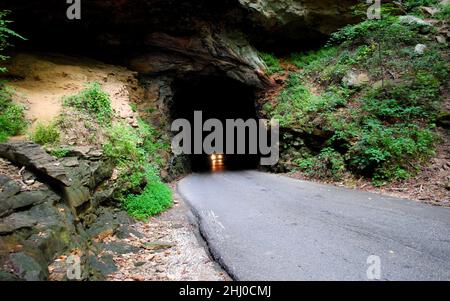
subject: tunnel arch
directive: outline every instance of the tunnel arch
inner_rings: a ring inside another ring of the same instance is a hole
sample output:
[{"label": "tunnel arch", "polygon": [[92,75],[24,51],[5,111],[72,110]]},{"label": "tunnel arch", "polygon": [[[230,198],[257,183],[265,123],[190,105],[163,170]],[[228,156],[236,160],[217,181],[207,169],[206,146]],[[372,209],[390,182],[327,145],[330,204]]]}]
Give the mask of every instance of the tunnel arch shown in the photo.
[{"label": "tunnel arch", "polygon": [[[172,121],[180,118],[188,120],[193,126],[194,122],[194,111],[201,111],[203,122],[212,118],[220,120],[224,126],[224,137],[227,134],[225,125],[227,120],[232,120],[241,119],[245,121],[252,119],[257,120],[258,114],[258,109],[255,101],[256,97],[256,92],[254,87],[246,85],[223,74],[202,75],[197,74],[175,79],[172,83],[173,97],[170,109],[170,117]],[[246,131],[246,154],[230,154],[226,152],[227,141],[224,141],[224,166],[219,170],[226,169],[253,169],[258,168],[259,160],[259,154],[250,154],[249,149],[249,132]],[[192,171],[208,171],[212,170],[211,157],[203,150],[201,154],[192,154],[188,155]],[[195,133],[192,125],[191,132],[193,140]],[[211,132],[204,131],[203,138]],[[236,134],[234,136],[235,147],[236,149]]]}]

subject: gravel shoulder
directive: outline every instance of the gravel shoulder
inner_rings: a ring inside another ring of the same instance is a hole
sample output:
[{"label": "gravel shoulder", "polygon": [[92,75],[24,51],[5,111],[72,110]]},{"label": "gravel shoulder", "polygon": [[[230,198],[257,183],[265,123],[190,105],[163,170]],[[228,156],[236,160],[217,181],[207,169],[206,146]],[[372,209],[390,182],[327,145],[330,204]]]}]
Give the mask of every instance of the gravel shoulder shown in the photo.
[{"label": "gravel shoulder", "polygon": [[232,279],[223,271],[217,263],[213,261],[198,231],[197,223],[190,210],[174,190],[174,207],[158,216],[152,218],[147,222],[139,222],[131,226],[135,232],[130,238],[121,239],[111,236],[105,243],[115,243],[121,242],[140,249],[135,252],[121,254],[113,253],[113,258],[119,269],[107,279],[115,281],[163,281],[167,280],[174,281],[227,281]]}]

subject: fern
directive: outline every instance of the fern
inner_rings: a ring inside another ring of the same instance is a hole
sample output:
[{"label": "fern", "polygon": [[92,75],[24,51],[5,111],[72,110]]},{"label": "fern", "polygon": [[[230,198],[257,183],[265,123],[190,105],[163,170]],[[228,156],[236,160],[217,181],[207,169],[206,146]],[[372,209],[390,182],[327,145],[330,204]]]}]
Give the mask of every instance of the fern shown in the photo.
[{"label": "fern", "polygon": [[[22,40],[26,40],[26,39],[11,29],[10,30],[9,25],[13,22],[5,18],[10,14],[10,11],[4,10],[0,10],[0,61],[4,61],[8,59],[9,57],[3,54],[3,51],[8,47],[12,45],[7,41],[11,38],[17,38]],[[0,73],[2,72],[6,72],[6,68],[0,66]]]}]

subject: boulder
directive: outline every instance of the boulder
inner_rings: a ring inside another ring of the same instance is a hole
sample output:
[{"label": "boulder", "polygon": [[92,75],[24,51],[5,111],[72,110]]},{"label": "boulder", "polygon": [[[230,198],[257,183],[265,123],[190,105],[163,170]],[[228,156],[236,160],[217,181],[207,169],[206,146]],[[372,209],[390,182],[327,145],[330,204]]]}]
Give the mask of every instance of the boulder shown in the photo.
[{"label": "boulder", "polygon": [[417,44],[414,49],[414,52],[419,55],[425,54],[424,53],[427,48],[427,46],[423,44]]},{"label": "boulder", "polygon": [[369,83],[370,79],[367,73],[361,72],[350,71],[343,77],[342,82],[343,84],[349,87],[353,87],[357,88],[365,85]]},{"label": "boulder", "polygon": [[39,145],[31,142],[18,141],[16,142],[9,142],[0,144],[0,157],[4,158],[16,165],[21,166],[25,166],[28,170],[32,171],[49,182],[57,185],[70,186],[71,184],[70,180],[67,178],[65,170],[61,163],[51,156]]},{"label": "boulder", "polygon": [[399,19],[399,23],[404,24],[411,25],[415,25],[421,27],[427,27],[432,26],[432,24],[422,19],[415,16],[410,15],[406,15],[404,16],[400,16]]},{"label": "boulder", "polygon": [[82,236],[83,229],[75,227],[76,221],[69,208],[59,201],[60,197],[44,185],[40,190],[28,191],[18,191],[17,186],[10,178],[7,182],[4,175],[0,181],[13,189],[2,190],[8,198],[2,198],[2,205],[7,204],[5,211],[3,206],[0,221],[0,279],[11,280],[17,279],[24,280],[46,280],[49,274],[47,266],[54,260],[55,256],[73,248],[81,249],[88,245],[86,238]]},{"label": "boulder", "polygon": [[44,263],[38,261],[33,257],[23,252],[15,253],[9,255],[14,268],[15,273],[21,278],[28,281],[42,281],[47,279],[48,275],[48,270]]},{"label": "boulder", "polygon": [[10,234],[16,231],[24,229],[30,229],[34,227],[37,223],[38,221],[32,217],[26,214],[20,213],[16,213],[2,219],[0,219],[0,235],[5,235]]},{"label": "boulder", "polygon": [[[9,142],[0,144],[0,157],[6,158],[14,164],[19,166],[23,166],[37,175],[39,179],[53,187],[73,210],[75,214],[79,214],[88,207],[84,205],[89,202],[96,187],[111,176],[114,168],[113,163],[109,160],[101,160],[102,153],[95,149],[90,148],[73,150],[70,157],[58,159],[51,156],[39,145],[29,142]],[[15,209],[10,205],[6,205],[7,201],[2,201],[2,194],[0,194],[0,216],[9,210]],[[17,205],[26,206],[31,204],[20,202],[15,201]],[[27,202],[34,202],[32,197]]]},{"label": "boulder", "polygon": [[20,193],[18,192],[15,194],[8,197],[4,197],[0,191],[0,218],[8,215],[15,211],[22,210],[29,207],[43,203],[49,201],[55,202],[59,199],[56,194],[48,190],[37,190],[33,191],[24,191]]},{"label": "boulder", "polygon": [[437,35],[439,36],[436,36],[436,41],[441,44],[447,44],[447,41],[445,37],[441,35]]}]

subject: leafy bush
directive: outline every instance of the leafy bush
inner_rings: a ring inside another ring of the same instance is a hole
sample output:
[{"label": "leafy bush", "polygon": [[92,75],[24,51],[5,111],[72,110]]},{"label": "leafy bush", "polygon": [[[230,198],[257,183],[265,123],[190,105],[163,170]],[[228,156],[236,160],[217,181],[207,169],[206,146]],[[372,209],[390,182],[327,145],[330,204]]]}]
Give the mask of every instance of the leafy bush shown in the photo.
[{"label": "leafy bush", "polygon": [[106,155],[113,159],[117,164],[135,161],[144,161],[148,159],[161,167],[163,163],[161,156],[157,153],[161,150],[168,150],[170,146],[167,142],[162,139],[157,131],[149,125],[139,119],[138,128],[132,128],[129,124],[121,123],[117,123],[111,126],[108,130],[108,141],[104,146],[104,151]]},{"label": "leafy bush", "polygon": [[104,146],[104,154],[109,157],[117,164],[120,171],[120,175],[117,182],[118,192],[117,198],[122,201],[125,209],[133,216],[140,219],[156,214],[167,208],[171,203],[171,197],[170,190],[161,181],[157,175],[158,167],[164,164],[159,152],[165,150],[170,146],[160,137],[155,129],[140,120],[136,129],[127,124],[123,123],[119,123],[112,125],[108,131],[108,141]]},{"label": "leafy bush", "polygon": [[123,123],[117,123],[112,126],[108,131],[109,140],[104,146],[104,154],[111,158],[118,164],[125,162],[132,161],[137,161],[142,160],[145,155],[144,150],[140,147],[142,146],[144,137],[141,137],[132,127],[127,124]]},{"label": "leafy bush", "polygon": [[30,139],[34,142],[41,145],[50,145],[58,143],[60,140],[60,135],[59,130],[56,124],[54,123],[42,124],[44,123],[38,123],[35,129],[30,135]]},{"label": "leafy bush", "polygon": [[273,54],[265,53],[260,53],[260,56],[265,63],[267,67],[266,71],[268,75],[271,75],[280,72],[284,70],[281,65],[279,59],[274,56]]},{"label": "leafy bush", "polygon": [[341,179],[346,169],[345,163],[342,155],[337,152],[331,148],[325,148],[316,156],[309,156],[306,158],[297,159],[294,163],[302,170],[306,172],[309,175],[315,178],[324,179],[330,178],[334,180],[338,180]]},{"label": "leafy bush", "polygon": [[22,105],[16,104],[12,102],[12,90],[0,83],[0,142],[6,141],[9,137],[21,134],[27,125],[25,120],[24,109]]},{"label": "leafy bush", "polygon": [[111,102],[108,94],[102,90],[102,88],[100,84],[96,82],[92,82],[87,84],[85,88],[76,95],[69,96],[64,98],[64,103],[66,106],[70,106],[94,115],[97,117],[100,122],[110,122],[112,115],[112,111]]},{"label": "leafy bush", "polygon": [[154,170],[150,169],[146,175],[147,179],[147,183],[142,193],[137,195],[133,194],[127,196],[123,201],[124,207],[130,215],[138,219],[145,219],[161,212],[172,206],[172,191],[163,183],[162,183]]},{"label": "leafy bush", "polygon": [[411,167],[411,162],[417,163],[429,156],[434,154],[433,147],[435,136],[429,129],[421,129],[417,125],[405,124],[397,124],[389,126],[385,126],[376,120],[370,120],[364,127],[360,134],[359,140],[355,145],[351,147],[347,155],[349,162],[349,166],[363,173],[374,175],[376,179],[382,179],[386,180],[393,179],[405,178],[410,175],[408,171],[415,172]]}]

